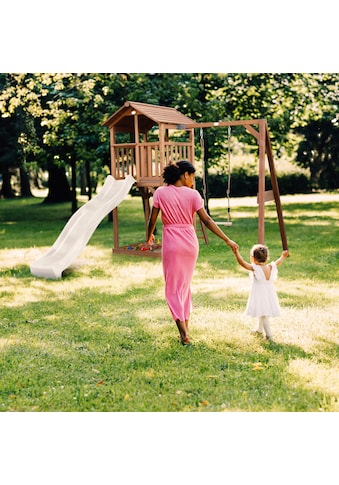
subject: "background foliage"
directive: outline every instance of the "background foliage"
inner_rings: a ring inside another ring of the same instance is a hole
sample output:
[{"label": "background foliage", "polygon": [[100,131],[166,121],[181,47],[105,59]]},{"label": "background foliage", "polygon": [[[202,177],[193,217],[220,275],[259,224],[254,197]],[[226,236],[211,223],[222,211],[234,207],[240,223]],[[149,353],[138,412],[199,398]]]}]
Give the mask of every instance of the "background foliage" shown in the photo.
[{"label": "background foliage", "polygon": [[[339,188],[338,113],[339,75],[335,73],[262,73],[111,73],[1,73],[0,78],[0,170],[2,177],[1,196],[8,198],[16,195],[31,196],[31,186],[47,183],[49,190],[46,202],[71,201],[76,209],[76,187],[81,187],[81,193],[90,196],[97,184],[109,172],[109,132],[101,123],[128,100],[174,107],[196,121],[208,121],[263,118],[267,119],[275,156],[291,160],[307,170],[309,182],[298,176],[294,186],[291,178],[287,184],[292,192],[314,188]],[[225,173],[225,160],[227,149],[226,131],[221,130],[205,130],[206,162],[208,169],[217,174]],[[231,148],[253,157],[256,150],[251,136],[235,129],[233,133],[238,145]],[[13,188],[12,175],[19,169],[18,187]],[[212,194],[217,191],[218,176],[211,180]],[[236,175],[242,186],[244,173],[239,171]],[[41,172],[48,172],[48,181],[41,179]],[[199,158],[200,148],[197,142],[196,153]]]}]

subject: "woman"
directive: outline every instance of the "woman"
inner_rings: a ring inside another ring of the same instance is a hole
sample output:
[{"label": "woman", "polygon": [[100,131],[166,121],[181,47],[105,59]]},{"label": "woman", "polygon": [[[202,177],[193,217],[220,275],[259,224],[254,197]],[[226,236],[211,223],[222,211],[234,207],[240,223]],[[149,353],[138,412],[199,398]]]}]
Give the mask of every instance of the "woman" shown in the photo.
[{"label": "woman", "polygon": [[188,324],[192,307],[191,290],[190,286],[199,251],[199,245],[194,225],[194,216],[196,212],[200,219],[208,229],[223,240],[232,250],[238,248],[237,244],[225,235],[212,219],[208,215],[203,206],[203,201],[198,191],[193,189],[194,184],[195,170],[194,166],[185,160],[166,166],[162,175],[166,185],[158,188],[155,192],[153,198],[153,205],[148,227],[147,243],[153,245],[154,234],[157,218],[160,211],[163,225],[162,254],[162,260],[165,283],[165,296],[170,310],[179,330],[182,345],[189,345]]}]

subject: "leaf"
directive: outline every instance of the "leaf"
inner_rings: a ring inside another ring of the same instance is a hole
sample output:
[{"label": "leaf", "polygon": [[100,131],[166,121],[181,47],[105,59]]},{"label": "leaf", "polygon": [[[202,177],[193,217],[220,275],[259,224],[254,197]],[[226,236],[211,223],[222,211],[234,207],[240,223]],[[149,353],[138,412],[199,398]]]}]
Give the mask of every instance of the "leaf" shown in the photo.
[{"label": "leaf", "polygon": [[260,362],[255,362],[257,363],[253,363],[252,366],[252,370],[257,371],[262,370],[264,369],[262,363]]}]

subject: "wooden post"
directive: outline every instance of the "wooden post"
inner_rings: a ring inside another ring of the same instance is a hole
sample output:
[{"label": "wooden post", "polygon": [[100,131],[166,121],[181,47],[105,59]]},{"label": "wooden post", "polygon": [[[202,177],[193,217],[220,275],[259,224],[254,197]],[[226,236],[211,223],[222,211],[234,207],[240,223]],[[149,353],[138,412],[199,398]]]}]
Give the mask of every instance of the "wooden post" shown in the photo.
[{"label": "wooden post", "polygon": [[145,222],[145,239],[147,238],[148,228],[148,224],[150,216],[151,211],[150,206],[150,200],[151,193],[148,188],[149,187],[139,187],[139,191],[142,197],[143,207],[144,216]]},{"label": "wooden post", "polygon": [[258,211],[258,244],[264,244],[265,236],[264,220],[265,204],[265,158],[266,136],[266,122],[260,122],[259,129],[259,168],[258,191],[258,202],[259,206]]},{"label": "wooden post", "polygon": [[193,128],[189,130],[189,144],[190,142],[189,151],[189,161],[194,165],[195,165],[194,156],[195,158],[194,143],[194,130]]},{"label": "wooden post", "polygon": [[141,173],[140,166],[141,168],[140,159],[140,152],[139,135],[138,120],[138,116],[136,112],[134,115],[134,133],[135,153],[136,169],[136,173],[137,183],[138,183]]},{"label": "wooden post", "polygon": [[111,163],[111,175],[115,178],[117,178],[117,166],[115,154],[115,128],[113,125],[110,129],[110,143]]},{"label": "wooden post", "polygon": [[114,239],[114,249],[116,249],[119,247],[119,243],[118,224],[118,209],[117,207],[113,209],[113,223],[114,235],[113,233]]},{"label": "wooden post", "polygon": [[159,141],[160,161],[160,172],[162,173],[165,166],[167,165],[168,161],[166,160],[165,153],[165,131],[163,123],[159,123]]},{"label": "wooden post", "polygon": [[287,251],[288,247],[285,229],[282,210],[281,205],[279,189],[274,165],[272,152],[271,145],[269,137],[267,123],[266,126],[266,148],[271,177],[271,181],[278,218],[282,244],[283,249]]}]

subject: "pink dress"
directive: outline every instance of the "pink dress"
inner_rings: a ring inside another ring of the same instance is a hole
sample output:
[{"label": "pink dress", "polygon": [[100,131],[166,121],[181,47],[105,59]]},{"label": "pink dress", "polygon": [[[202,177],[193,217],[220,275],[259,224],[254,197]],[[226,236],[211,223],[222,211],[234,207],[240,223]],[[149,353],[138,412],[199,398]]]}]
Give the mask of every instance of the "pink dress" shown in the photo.
[{"label": "pink dress", "polygon": [[190,286],[199,251],[199,244],[193,223],[195,212],[203,207],[203,201],[198,191],[184,186],[177,187],[173,185],[159,187],[155,192],[153,198],[153,206],[160,209],[163,226],[162,249],[162,261],[165,284],[165,297],[174,320],[184,321],[189,319],[192,308],[191,290]]},{"label": "pink dress", "polygon": [[263,316],[272,317],[276,317],[280,315],[280,307],[277,295],[273,283],[277,277],[278,271],[276,264],[273,262],[269,264],[272,266],[270,277],[267,281],[261,265],[252,264],[254,271],[250,271],[250,276],[252,279],[252,286],[246,307],[245,314],[254,317],[259,317]]}]

